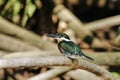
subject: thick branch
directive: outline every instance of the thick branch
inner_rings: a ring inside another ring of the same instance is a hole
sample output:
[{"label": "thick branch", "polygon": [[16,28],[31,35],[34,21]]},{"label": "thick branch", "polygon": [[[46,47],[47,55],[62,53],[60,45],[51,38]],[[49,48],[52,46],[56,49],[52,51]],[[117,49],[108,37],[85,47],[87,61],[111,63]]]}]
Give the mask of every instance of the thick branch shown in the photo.
[{"label": "thick branch", "polygon": [[[39,67],[46,66],[72,66],[73,68],[73,63],[71,60],[65,57],[59,56],[50,56],[52,57],[48,57],[34,58],[25,58],[21,60],[22,59],[0,59],[0,68],[16,67],[24,66],[26,67],[31,66],[41,66]],[[94,64],[82,59],[78,59],[80,60],[76,59],[78,60],[78,64],[75,66],[74,67],[77,68],[84,69],[92,72],[96,74],[98,74],[105,78],[106,79],[113,80],[117,80],[114,76],[103,68],[95,64]]]},{"label": "thick branch", "polygon": [[[99,65],[120,65],[120,53],[118,52],[91,52],[93,53],[85,54],[93,58],[94,59],[94,63],[98,64]],[[2,57],[5,58],[9,59],[16,58],[37,58],[43,56],[59,56],[63,54],[55,52],[52,52],[48,51],[50,52],[44,51],[28,51],[26,52],[17,52],[5,55],[5,56]]]},{"label": "thick branch", "polygon": [[[0,32],[14,36],[19,38],[25,41],[37,46],[42,49],[49,50],[56,50],[58,49],[54,49],[57,47],[53,44],[50,43],[52,42],[47,41],[43,41],[40,36],[35,34],[35,33],[28,31],[24,29],[19,26],[13,24],[6,20],[1,17],[0,18]],[[50,46],[52,47],[49,47]]]},{"label": "thick branch", "polygon": [[0,35],[0,48],[4,50],[13,51],[23,51],[34,50],[38,50],[40,49],[27,43],[22,41],[8,36],[1,34]]},{"label": "thick branch", "polygon": [[118,25],[120,24],[120,15],[115,15],[117,16],[114,16],[103,19],[92,22],[88,23],[84,25],[85,28],[91,31],[94,31],[98,29],[104,28],[108,27],[107,28]]},{"label": "thick branch", "polygon": [[58,53],[50,51],[42,51],[38,50],[40,51],[36,50],[38,51],[32,51],[20,52],[16,52],[8,54],[4,56],[2,57],[4,58],[9,59],[12,58],[10,59],[15,58],[37,58],[43,56],[52,56],[63,55],[60,53]]}]

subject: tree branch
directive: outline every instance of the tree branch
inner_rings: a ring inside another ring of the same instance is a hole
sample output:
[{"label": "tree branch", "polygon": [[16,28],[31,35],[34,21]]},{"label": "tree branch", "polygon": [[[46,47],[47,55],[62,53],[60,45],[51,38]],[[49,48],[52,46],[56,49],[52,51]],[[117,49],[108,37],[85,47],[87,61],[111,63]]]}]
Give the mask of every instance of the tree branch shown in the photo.
[{"label": "tree branch", "polygon": [[46,72],[33,77],[27,80],[50,80],[56,76],[70,70],[71,69],[73,68],[71,67],[57,67],[55,68],[50,70]]},{"label": "tree branch", "polygon": [[[0,16],[0,32],[11,35],[15,37],[17,37],[21,39],[34,45],[37,46],[42,49],[47,50],[57,50],[55,45],[52,43],[51,42],[42,40],[42,38],[38,35],[32,32],[28,31],[23,28],[21,28],[21,27],[11,23],[8,21],[4,19]],[[52,47],[47,47],[50,46]]]},{"label": "tree branch", "polygon": [[[99,65],[113,65],[111,66],[116,65],[120,65],[120,53],[118,52],[91,52],[93,53],[85,54],[93,58],[94,59],[94,63],[98,64]],[[60,56],[63,54],[55,52],[50,51],[52,52],[48,51],[50,52],[44,51],[29,51],[25,52],[17,52],[8,54],[3,56],[3,58],[7,59],[18,58],[38,58],[44,56]]]},{"label": "tree branch", "polygon": [[[79,69],[73,70],[70,69],[73,69],[72,67],[66,67],[60,66],[62,67],[57,67],[50,70],[44,73],[40,74],[37,75],[33,77],[28,79],[29,80],[52,80],[52,78],[56,77],[56,76],[66,72],[69,72],[66,74],[64,74],[69,76],[72,77],[72,79],[77,80],[89,80],[87,79],[92,80],[103,80],[103,79],[97,76],[96,75],[84,70]],[[70,71],[68,70],[72,70]]]},{"label": "tree branch", "polygon": [[9,52],[7,52],[0,50],[0,58],[4,58],[2,57],[8,53]]},{"label": "tree branch", "polygon": [[33,50],[35,51],[30,50],[32,51],[20,52],[16,52],[8,54],[2,57],[6,59],[19,58],[37,58],[43,56],[54,56],[63,55],[60,53],[58,53],[50,51],[42,51],[38,50],[40,51],[36,50],[38,51]]},{"label": "tree branch", "polygon": [[82,59],[78,59],[77,58],[78,62],[79,63],[74,66],[73,66],[73,62],[69,59],[65,57],[59,56],[51,56],[47,57],[33,58],[14,59],[0,59],[0,68],[16,67],[25,66],[23,67],[34,66],[41,66],[39,67],[48,66],[69,66],[76,68],[84,69],[92,72],[98,75],[100,75],[105,79],[113,80],[117,80],[117,78],[116,78],[110,73],[103,68],[95,64],[94,64]]},{"label": "tree branch", "polygon": [[104,80],[100,77],[96,76],[96,75],[84,70],[78,69],[74,70],[72,70],[66,73],[65,75],[70,76],[72,79],[77,80]]},{"label": "tree branch", "polygon": [[119,14],[118,16],[108,18],[94,22],[92,24],[92,22],[87,24],[83,24],[76,16],[73,16],[75,15],[62,5],[57,5],[54,9],[54,13],[56,14],[59,19],[67,23],[68,25],[78,36],[79,37],[88,41],[88,36],[89,38],[90,43],[92,43],[92,47],[103,48],[108,48],[105,43],[100,41],[99,39],[95,38],[92,37],[92,29],[95,29],[107,26],[110,26],[120,24],[119,21],[120,21],[119,16],[120,18]]},{"label": "tree branch", "polygon": [[[65,21],[71,29],[72,29],[77,33],[79,37],[83,39],[87,36],[91,36],[92,34],[90,30],[86,30],[83,26],[82,22],[76,17],[66,8],[62,5],[58,5],[54,8],[54,12],[60,20]],[[81,34],[82,34],[82,35],[81,36]]]},{"label": "tree branch", "polygon": [[120,24],[120,15],[115,15],[117,16],[114,16],[106,18],[99,20],[88,23],[84,24],[84,27],[89,30],[92,31],[94,31],[98,29],[104,28],[108,27],[107,28],[118,25]]},{"label": "tree branch", "polygon": [[38,50],[40,49],[36,47],[27,43],[15,38],[2,34],[0,34],[0,49],[6,50],[9,51],[23,51],[34,50]]}]

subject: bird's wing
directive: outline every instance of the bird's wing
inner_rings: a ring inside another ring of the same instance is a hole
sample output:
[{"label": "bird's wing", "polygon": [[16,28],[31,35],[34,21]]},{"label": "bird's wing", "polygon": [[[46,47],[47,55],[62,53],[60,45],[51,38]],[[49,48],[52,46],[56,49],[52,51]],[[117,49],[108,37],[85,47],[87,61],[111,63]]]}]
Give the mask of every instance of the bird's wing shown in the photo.
[{"label": "bird's wing", "polygon": [[63,51],[64,50],[66,52],[71,54],[72,55],[80,55],[81,54],[82,56],[82,51],[80,49],[78,45],[70,41],[63,41],[59,43],[59,47],[61,47]]},{"label": "bird's wing", "polygon": [[75,55],[83,56],[91,60],[95,60],[94,59],[84,54],[83,53],[77,44],[74,43],[70,41],[66,42],[68,41],[63,41],[61,42],[60,42],[58,46],[61,52],[64,53],[66,53],[64,54],[68,56]]}]

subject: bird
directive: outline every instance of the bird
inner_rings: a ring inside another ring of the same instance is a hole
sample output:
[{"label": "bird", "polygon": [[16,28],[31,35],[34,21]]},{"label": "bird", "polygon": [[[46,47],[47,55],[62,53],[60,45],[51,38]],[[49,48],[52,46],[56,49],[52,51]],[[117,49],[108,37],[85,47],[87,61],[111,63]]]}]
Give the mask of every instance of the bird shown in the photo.
[{"label": "bird", "polygon": [[77,55],[78,56],[85,57],[91,60],[95,60],[94,59],[84,54],[78,45],[72,41],[70,39],[68,35],[64,33],[52,33],[54,34],[49,34],[46,36],[51,37],[57,39],[58,43],[58,48],[63,55],[71,59],[75,59]]}]

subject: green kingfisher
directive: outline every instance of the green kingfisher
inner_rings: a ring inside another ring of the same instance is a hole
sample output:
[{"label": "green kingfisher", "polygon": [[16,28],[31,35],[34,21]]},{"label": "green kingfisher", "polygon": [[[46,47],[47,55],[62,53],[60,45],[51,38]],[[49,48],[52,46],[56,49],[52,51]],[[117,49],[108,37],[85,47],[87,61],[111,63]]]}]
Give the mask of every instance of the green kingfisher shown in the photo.
[{"label": "green kingfisher", "polygon": [[49,34],[46,36],[51,37],[52,37],[56,39],[57,39],[58,43],[58,48],[62,54],[63,54],[67,57],[73,59],[77,58],[75,57],[78,56],[82,56],[87,58],[91,60],[92,60],[94,59],[90,57],[85,55],[81,50],[79,46],[70,40],[69,36],[67,34],[63,33],[58,33],[56,34]]}]

